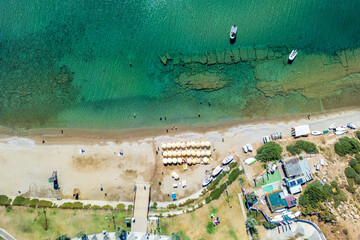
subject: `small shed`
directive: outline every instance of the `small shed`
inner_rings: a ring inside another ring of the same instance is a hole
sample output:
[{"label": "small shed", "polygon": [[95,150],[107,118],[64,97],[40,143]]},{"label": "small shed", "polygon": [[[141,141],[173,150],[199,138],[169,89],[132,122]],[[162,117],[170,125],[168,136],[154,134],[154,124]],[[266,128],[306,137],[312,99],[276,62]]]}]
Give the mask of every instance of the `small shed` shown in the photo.
[{"label": "small shed", "polygon": [[300,126],[292,128],[292,136],[294,136],[296,138],[301,137],[305,137],[309,135],[310,134],[310,130],[309,125],[304,125]]}]

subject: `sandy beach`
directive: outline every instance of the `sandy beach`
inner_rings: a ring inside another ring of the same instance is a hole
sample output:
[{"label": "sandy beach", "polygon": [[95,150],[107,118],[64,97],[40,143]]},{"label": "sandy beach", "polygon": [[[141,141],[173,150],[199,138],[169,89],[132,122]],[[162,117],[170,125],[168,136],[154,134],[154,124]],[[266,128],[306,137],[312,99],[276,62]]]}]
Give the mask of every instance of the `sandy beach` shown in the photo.
[{"label": "sandy beach", "polygon": [[[88,200],[133,201],[133,186],[137,180],[150,182],[152,186],[151,197],[152,201],[170,201],[171,192],[176,192],[180,199],[201,190],[201,183],[205,176],[205,171],[214,168],[229,154],[234,154],[239,161],[257,153],[245,155],[240,148],[247,143],[254,144],[255,148],[261,145],[263,136],[276,132],[282,132],[284,138],[290,137],[291,127],[309,123],[311,131],[318,131],[325,130],[333,123],[345,126],[349,121],[360,126],[360,109],[335,113],[312,116],[309,121],[306,117],[290,119],[273,119],[240,124],[194,129],[181,129],[164,134],[155,130],[139,130],[123,132],[118,135],[110,132],[71,130],[65,129],[62,135],[59,130],[33,130],[16,133],[3,129],[0,139],[0,194],[13,196],[21,194],[30,197],[49,197],[73,198],[73,192],[80,192],[79,198]],[[164,167],[162,163],[161,148],[159,154],[155,153],[163,142],[186,140],[199,140],[199,139],[211,141],[213,150],[212,161],[209,165],[197,165],[189,167],[188,171],[184,171],[182,166],[172,166]],[[171,171],[176,171],[180,176],[180,180],[187,180],[187,188],[173,188],[173,184],[180,184],[171,178]],[[55,169],[58,174],[60,190],[53,190],[53,185],[47,181]],[[81,153],[80,149],[84,149],[86,153]],[[125,153],[119,157],[119,152]]]}]

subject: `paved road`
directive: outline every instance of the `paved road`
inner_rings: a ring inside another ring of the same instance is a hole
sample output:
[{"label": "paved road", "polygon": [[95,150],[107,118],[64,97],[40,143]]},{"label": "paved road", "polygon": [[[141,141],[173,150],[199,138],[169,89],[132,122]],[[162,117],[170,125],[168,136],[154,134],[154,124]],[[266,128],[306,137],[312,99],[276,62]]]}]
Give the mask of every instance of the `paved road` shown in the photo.
[{"label": "paved road", "polygon": [[148,218],[147,220],[148,215],[148,211],[150,199],[150,184],[145,182],[137,182],[136,185],[136,189],[134,207],[134,211],[133,216],[135,220],[135,223],[132,223],[131,232],[138,232],[145,233],[147,228]]},{"label": "paved road", "polygon": [[17,240],[15,238],[5,231],[5,230],[0,228],[0,236],[6,239],[7,240]]}]

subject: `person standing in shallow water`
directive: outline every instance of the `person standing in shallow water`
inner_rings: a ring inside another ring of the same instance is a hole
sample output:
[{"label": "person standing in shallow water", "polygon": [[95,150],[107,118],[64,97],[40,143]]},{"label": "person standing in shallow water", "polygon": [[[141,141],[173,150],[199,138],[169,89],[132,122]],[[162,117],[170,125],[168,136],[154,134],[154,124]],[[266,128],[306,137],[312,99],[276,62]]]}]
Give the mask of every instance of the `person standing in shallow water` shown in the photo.
[{"label": "person standing in shallow water", "polygon": [[208,104],[210,108],[211,104],[210,100],[209,99]]}]

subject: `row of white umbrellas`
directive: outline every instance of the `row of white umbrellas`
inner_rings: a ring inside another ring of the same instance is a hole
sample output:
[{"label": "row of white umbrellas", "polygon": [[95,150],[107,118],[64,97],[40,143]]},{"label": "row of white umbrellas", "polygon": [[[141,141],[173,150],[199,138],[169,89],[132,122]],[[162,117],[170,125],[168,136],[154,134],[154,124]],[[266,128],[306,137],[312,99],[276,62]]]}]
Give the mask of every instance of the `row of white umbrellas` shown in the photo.
[{"label": "row of white umbrellas", "polygon": [[197,150],[191,149],[193,150],[186,150],[168,151],[164,151],[163,154],[164,157],[178,157],[195,156],[200,157],[205,156],[210,157],[211,155],[211,151],[209,150]]},{"label": "row of white umbrellas", "polygon": [[210,161],[211,160],[207,157],[203,157],[205,158],[185,158],[187,159],[179,158],[165,158],[163,159],[163,163],[164,165],[171,164],[179,164],[186,163],[191,165],[192,164],[205,163],[209,163]]},{"label": "row of white umbrellas", "polygon": [[177,149],[194,148],[199,148],[203,147],[206,148],[211,147],[211,143],[208,141],[184,141],[182,142],[175,142],[163,143],[162,145],[162,149],[174,149],[179,148]]}]

